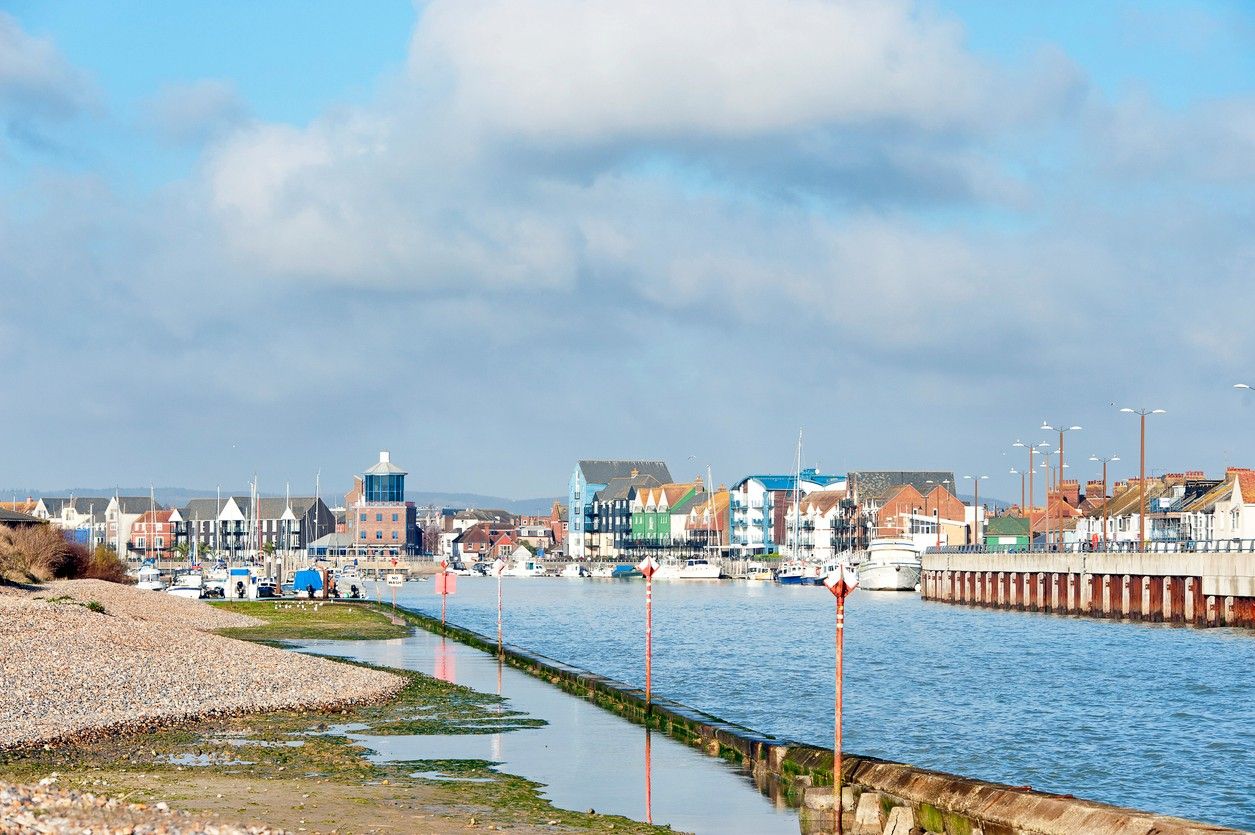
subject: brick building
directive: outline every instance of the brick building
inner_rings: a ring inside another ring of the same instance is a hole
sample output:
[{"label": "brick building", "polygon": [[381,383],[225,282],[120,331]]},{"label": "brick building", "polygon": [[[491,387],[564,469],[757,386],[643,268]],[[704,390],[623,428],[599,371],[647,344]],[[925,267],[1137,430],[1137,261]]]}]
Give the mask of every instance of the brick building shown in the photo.
[{"label": "brick building", "polygon": [[414,503],[405,500],[405,477],[407,473],[391,462],[389,452],[381,450],[378,462],[359,476],[354,476],[354,486],[345,496],[346,532],[350,534],[354,551],[369,556],[388,556],[412,555],[421,553],[421,535],[417,522],[417,511]]}]

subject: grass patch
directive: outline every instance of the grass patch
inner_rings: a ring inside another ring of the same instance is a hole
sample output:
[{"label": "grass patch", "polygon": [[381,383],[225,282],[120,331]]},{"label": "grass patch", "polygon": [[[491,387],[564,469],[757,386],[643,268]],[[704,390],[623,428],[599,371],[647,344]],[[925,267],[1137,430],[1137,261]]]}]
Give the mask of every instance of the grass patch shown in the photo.
[{"label": "grass patch", "polygon": [[297,601],[233,601],[210,604],[223,610],[258,618],[267,621],[264,625],[252,627],[238,627],[219,630],[220,634],[239,639],[263,642],[322,639],[355,640],[373,640],[403,637],[409,633],[409,626],[395,624],[386,614],[365,606],[349,603],[316,603]]}]

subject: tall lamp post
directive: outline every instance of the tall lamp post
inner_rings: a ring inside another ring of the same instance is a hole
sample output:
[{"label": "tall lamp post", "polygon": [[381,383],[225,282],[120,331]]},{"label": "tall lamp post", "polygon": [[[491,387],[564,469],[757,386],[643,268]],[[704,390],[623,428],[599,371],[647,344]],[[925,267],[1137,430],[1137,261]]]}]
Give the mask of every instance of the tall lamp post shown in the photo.
[{"label": "tall lamp post", "polygon": [[1140,416],[1140,454],[1139,477],[1139,549],[1144,550],[1146,545],[1145,522],[1147,510],[1146,503],[1145,480],[1145,433],[1147,416],[1166,413],[1165,409],[1154,409],[1122,407],[1119,412],[1134,414]]},{"label": "tall lamp post", "polygon": [[[1059,456],[1056,486],[1060,493],[1060,497],[1062,502],[1065,462],[1064,457],[1064,433],[1072,431],[1078,431],[1083,428],[1078,425],[1068,425],[1061,423],[1052,425],[1043,419],[1041,429],[1048,431],[1057,431],[1059,436],[1058,456]],[[1062,523],[1059,530],[1059,539],[1061,548],[1063,543]],[[1047,505],[1049,497],[1047,495]]]},{"label": "tall lamp post", "polygon": [[1021,501],[1020,505],[1021,513],[1025,512],[1025,477],[1024,473],[1012,467],[1008,472],[1013,476],[1017,474],[1021,476]]},{"label": "tall lamp post", "polygon": [[1103,504],[1102,523],[1103,527],[1102,540],[1103,549],[1106,550],[1108,545],[1108,522],[1109,504],[1107,496],[1107,464],[1121,460],[1118,455],[1113,455],[1105,457],[1090,456],[1089,460],[1102,463]]},{"label": "tall lamp post", "polygon": [[974,489],[973,512],[972,539],[971,544],[976,545],[980,532],[980,514],[979,491],[979,484],[980,480],[988,479],[988,475],[965,475],[964,480],[969,479],[973,481]]}]

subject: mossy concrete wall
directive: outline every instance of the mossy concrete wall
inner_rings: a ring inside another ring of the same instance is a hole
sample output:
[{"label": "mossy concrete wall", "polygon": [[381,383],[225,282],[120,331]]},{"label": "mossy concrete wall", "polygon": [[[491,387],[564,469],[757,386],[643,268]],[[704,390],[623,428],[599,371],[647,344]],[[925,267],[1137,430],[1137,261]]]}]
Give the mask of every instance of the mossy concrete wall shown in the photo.
[{"label": "mossy concrete wall", "polygon": [[[846,832],[955,835],[1069,835],[1080,833],[1132,835],[1195,835],[1240,832],[1232,829],[1036,791],[1029,787],[1007,786],[847,753],[842,762]],[[763,792],[801,809],[802,832],[832,832],[833,751],[769,736],[665,698],[654,697],[648,706],[642,690],[508,644],[503,649],[504,662],[637,723],[645,725],[745,768]],[[396,611],[414,625],[490,653],[498,652],[495,639],[449,624],[403,606]]]}]

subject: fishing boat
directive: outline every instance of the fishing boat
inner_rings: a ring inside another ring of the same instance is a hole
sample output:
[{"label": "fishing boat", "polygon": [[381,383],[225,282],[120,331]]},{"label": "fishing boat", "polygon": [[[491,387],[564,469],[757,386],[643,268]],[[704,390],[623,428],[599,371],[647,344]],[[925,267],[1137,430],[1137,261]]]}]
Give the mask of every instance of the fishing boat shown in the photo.
[{"label": "fishing boat", "polygon": [[921,578],[921,555],[914,542],[910,538],[886,536],[871,539],[864,557],[856,566],[860,589],[874,591],[910,591],[915,589]]},{"label": "fishing boat", "polygon": [[770,568],[760,563],[751,561],[747,566],[745,580],[753,582],[770,582],[775,580],[775,572]]}]

